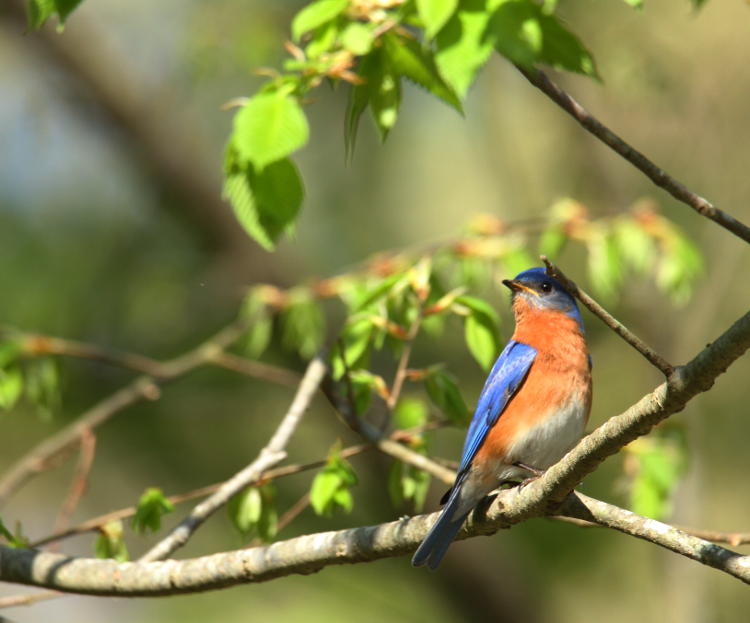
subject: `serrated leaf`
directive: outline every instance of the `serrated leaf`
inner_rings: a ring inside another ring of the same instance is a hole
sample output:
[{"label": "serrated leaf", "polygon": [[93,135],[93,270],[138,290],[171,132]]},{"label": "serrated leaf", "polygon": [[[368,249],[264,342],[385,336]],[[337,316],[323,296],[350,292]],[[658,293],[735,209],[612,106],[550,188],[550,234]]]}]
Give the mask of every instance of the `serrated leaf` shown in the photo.
[{"label": "serrated leaf", "polygon": [[399,401],[394,410],[393,419],[394,427],[398,429],[410,429],[422,426],[427,422],[428,416],[428,408],[424,401],[420,399],[411,397],[406,397]]},{"label": "serrated leaf", "polygon": [[344,126],[345,154],[347,159],[352,159],[360,120],[370,101],[371,88],[377,77],[380,51],[366,55],[360,61],[357,74],[362,80],[362,84],[355,84],[350,87]]},{"label": "serrated leaf", "polygon": [[23,390],[23,377],[19,368],[14,365],[5,369],[0,369],[0,408],[9,411],[14,407],[20,397]]},{"label": "serrated leaf", "polygon": [[458,0],[416,0],[417,11],[425,27],[425,37],[432,40],[455,12],[458,6]]},{"label": "serrated leaf", "polygon": [[489,25],[489,32],[498,52],[513,62],[526,67],[530,67],[539,62],[558,68],[594,77],[598,77],[592,56],[577,37],[563,26],[555,16],[544,12],[543,7],[530,0],[505,0],[497,8]]},{"label": "serrated leaf", "polygon": [[497,0],[464,0],[458,9],[437,35],[435,39],[436,48],[435,63],[443,79],[450,85],[460,98],[464,98],[478,71],[488,60],[493,48],[493,41],[485,35],[493,7],[497,5]]},{"label": "serrated leaf", "polygon": [[174,505],[167,499],[159,488],[148,488],[142,495],[138,502],[135,514],[132,519],[131,525],[134,531],[138,533],[143,534],[148,531],[155,532],[159,531],[161,527],[161,520],[162,516],[171,512],[174,510]]},{"label": "serrated leaf", "polygon": [[268,166],[260,173],[256,173],[251,164],[242,169],[240,165],[235,166],[227,174],[222,195],[230,202],[236,217],[247,233],[267,250],[273,250],[280,236],[291,229],[300,209],[304,195],[301,179],[294,164],[289,159],[283,159]]},{"label": "serrated leaf", "polygon": [[292,35],[294,41],[299,41],[303,34],[320,26],[333,19],[343,12],[348,7],[348,0],[316,0],[301,9],[295,16],[292,21],[291,27]]},{"label": "serrated leaf", "polygon": [[261,172],[267,165],[282,159],[303,146],[308,141],[309,129],[306,117],[297,99],[282,92],[265,92],[253,96],[234,116],[234,130],[230,140],[236,149],[240,162],[244,164],[251,163],[257,172]]},{"label": "serrated leaf", "polygon": [[426,52],[416,40],[400,36],[388,31],[382,38],[385,51],[388,57],[388,63],[394,72],[406,78],[427,90],[456,109],[459,113],[463,113],[460,101],[453,90],[441,77],[434,62],[432,55]]},{"label": "serrated leaf", "polygon": [[469,418],[469,412],[453,377],[445,371],[438,369],[434,369],[425,379],[425,387],[430,398],[437,407],[453,422],[459,424],[465,424]]},{"label": "serrated leaf", "polygon": [[123,526],[121,520],[116,520],[107,523],[99,529],[99,534],[95,543],[95,555],[99,558],[111,558],[121,562],[126,562],[129,558],[129,554],[125,543],[123,539]]}]

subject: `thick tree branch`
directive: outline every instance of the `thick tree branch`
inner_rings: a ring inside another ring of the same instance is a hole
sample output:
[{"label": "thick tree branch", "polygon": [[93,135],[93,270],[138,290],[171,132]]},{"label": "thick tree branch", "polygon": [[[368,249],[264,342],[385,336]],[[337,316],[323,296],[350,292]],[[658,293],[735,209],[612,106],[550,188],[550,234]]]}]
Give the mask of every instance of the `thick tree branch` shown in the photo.
[{"label": "thick tree branch", "polygon": [[559,280],[567,290],[610,328],[664,374],[668,379],[674,372],[674,367],[659,354],[609,313],[574,282],[570,279],[555,265],[545,256],[540,256],[546,266],[548,273]]},{"label": "thick tree branch", "polygon": [[[266,546],[221,553],[182,561],[173,560],[152,562],[118,563],[114,561],[68,557],[58,554],[16,549],[0,546],[0,580],[92,595],[155,596],[198,592],[244,583],[257,583],[293,574],[310,574],[330,565],[353,564],[406,554],[416,547],[439,514],[434,513],[378,525],[302,536]],[[566,501],[560,512],[617,529],[713,567],[750,584],[750,558],[682,532],[670,526],[576,493]],[[485,513],[475,511],[457,538],[491,534],[510,525],[508,514],[522,501],[516,489],[502,492]]]},{"label": "thick tree branch", "polygon": [[200,366],[212,361],[216,354],[236,341],[247,327],[244,322],[238,321],[229,325],[198,347],[174,359],[160,364],[160,373],[159,377],[141,376],[112,394],[84,413],[72,423],[55,434],[41,442],[13,464],[0,481],[0,507],[4,504],[10,496],[31,478],[47,468],[50,464],[76,447],[84,434],[93,430],[117,413],[143,400],[153,400],[158,398],[160,391],[159,386],[176,379]]},{"label": "thick tree branch", "polygon": [[656,185],[665,190],[676,199],[690,207],[703,216],[715,222],[747,242],[750,242],[750,227],[714,206],[704,198],[692,192],[683,184],[676,180],[594,117],[572,97],[557,85],[542,71],[535,69],[528,70],[518,66],[519,70],[530,83],[539,89],[560,107],[573,117],[581,126],[645,174]]},{"label": "thick tree branch", "polygon": [[196,530],[215,512],[226,504],[231,497],[258,480],[263,473],[286,457],[285,449],[317,391],[327,369],[324,355],[319,355],[311,361],[290,407],[272,437],[253,462],[224,483],[216,492],[196,506],[190,514],[161,541],[141,557],[140,561],[153,561],[165,558],[185,544]]}]

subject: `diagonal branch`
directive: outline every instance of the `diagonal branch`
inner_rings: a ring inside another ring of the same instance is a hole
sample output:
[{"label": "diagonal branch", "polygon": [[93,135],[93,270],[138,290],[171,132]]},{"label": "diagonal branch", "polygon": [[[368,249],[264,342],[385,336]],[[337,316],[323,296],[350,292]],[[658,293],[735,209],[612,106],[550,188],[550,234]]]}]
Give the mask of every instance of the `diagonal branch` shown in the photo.
[{"label": "diagonal branch", "polygon": [[226,504],[230,498],[252,483],[257,481],[263,473],[286,457],[285,449],[319,387],[327,369],[324,355],[318,355],[310,363],[289,409],[272,437],[253,462],[224,483],[216,492],[196,506],[191,513],[162,540],[141,557],[140,561],[153,561],[165,558],[185,544],[196,530],[215,512]]},{"label": "diagonal branch", "polygon": [[645,174],[656,185],[665,190],[679,201],[687,205],[703,216],[715,222],[745,241],[750,243],[750,228],[729,214],[717,208],[704,198],[692,192],[683,184],[672,177],[593,116],[571,96],[552,81],[544,72],[535,69],[529,70],[516,66],[530,83],[542,91],[555,103],[569,114],[585,129]]},{"label": "diagonal branch", "polygon": [[674,367],[659,354],[609,313],[591,297],[582,290],[545,256],[541,256],[549,274],[558,279],[569,292],[578,299],[595,315],[599,318],[618,335],[647,359],[650,363],[656,367],[668,378],[674,373]]}]

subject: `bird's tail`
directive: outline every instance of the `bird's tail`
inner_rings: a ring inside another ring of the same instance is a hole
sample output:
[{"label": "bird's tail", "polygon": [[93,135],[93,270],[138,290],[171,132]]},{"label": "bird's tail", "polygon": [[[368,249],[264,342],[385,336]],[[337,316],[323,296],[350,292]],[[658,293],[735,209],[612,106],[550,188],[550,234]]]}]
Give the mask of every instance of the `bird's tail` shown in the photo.
[{"label": "bird's tail", "polygon": [[460,500],[460,483],[456,482],[450,494],[449,498],[438,519],[416,551],[412,559],[412,565],[416,567],[426,565],[433,570],[437,568],[462,525],[469,512],[459,512]]}]

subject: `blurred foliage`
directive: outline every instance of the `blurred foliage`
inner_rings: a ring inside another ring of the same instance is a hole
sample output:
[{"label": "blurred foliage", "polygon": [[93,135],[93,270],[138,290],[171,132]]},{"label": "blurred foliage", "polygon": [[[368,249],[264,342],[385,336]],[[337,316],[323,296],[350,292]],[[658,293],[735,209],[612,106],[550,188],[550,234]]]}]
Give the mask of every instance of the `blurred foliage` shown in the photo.
[{"label": "blurred foliage", "polygon": [[164,515],[173,511],[175,507],[170,501],[166,499],[161,489],[153,487],[147,489],[140,498],[137,505],[135,514],[132,519],[131,526],[136,533],[144,534],[148,531],[157,532],[161,529],[161,520]]},{"label": "blurred foliage", "polygon": [[271,483],[267,483],[260,486],[251,486],[231,498],[227,508],[230,519],[235,527],[245,539],[257,537],[266,543],[273,540],[278,530],[278,515],[275,502],[276,495],[275,486]]},{"label": "blurred foliage", "polygon": [[94,551],[97,558],[111,558],[121,562],[129,560],[130,556],[123,537],[124,528],[121,520],[114,520],[107,523],[99,529],[99,533],[94,546]]}]

